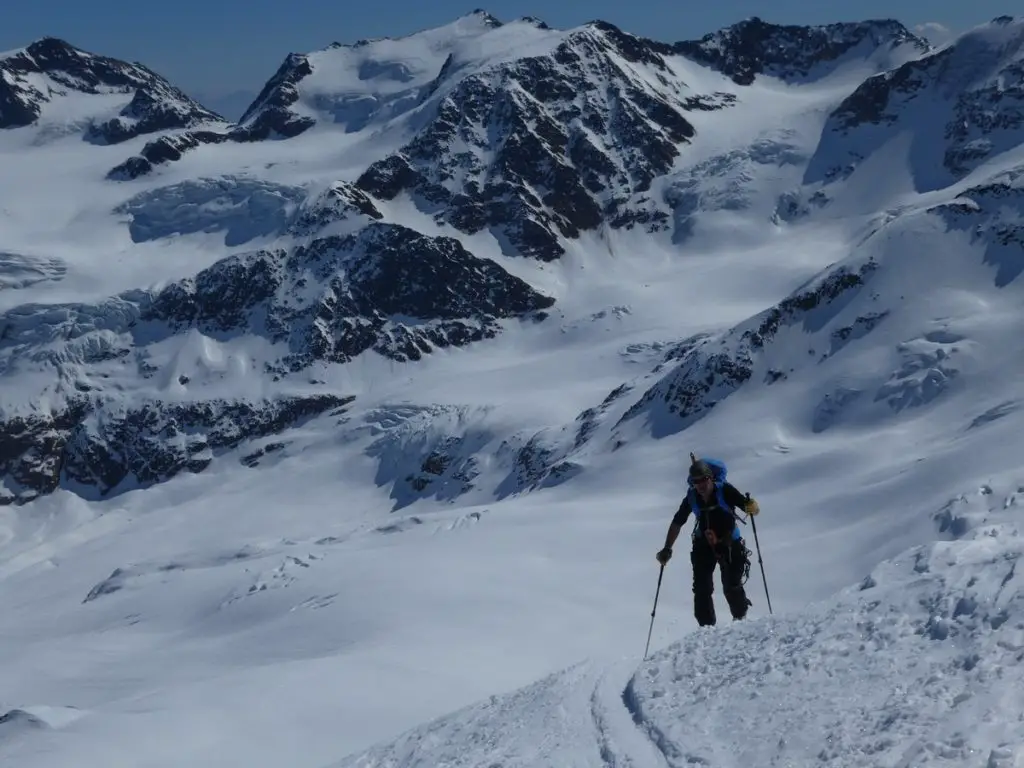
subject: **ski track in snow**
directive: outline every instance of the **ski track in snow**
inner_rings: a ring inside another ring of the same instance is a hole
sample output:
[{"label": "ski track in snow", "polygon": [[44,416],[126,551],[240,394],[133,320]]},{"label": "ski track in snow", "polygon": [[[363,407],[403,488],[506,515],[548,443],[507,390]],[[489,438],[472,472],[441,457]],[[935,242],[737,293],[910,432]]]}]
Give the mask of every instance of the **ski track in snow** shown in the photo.
[{"label": "ski track in snow", "polygon": [[[672,231],[651,234],[642,227],[585,231],[554,264],[506,255],[492,231],[456,234],[404,195],[376,203],[383,218],[432,235],[457,235],[468,249],[557,299],[544,323],[503,322],[498,337],[403,364],[368,353],[344,365],[316,366],[290,380],[298,387],[356,396],[347,410],[218,455],[204,472],[98,500],[61,490],[20,507],[0,506],[0,765],[21,768],[280,768],[1024,768],[1024,635],[1020,380],[1024,357],[1019,198],[1024,134],[1013,134],[1012,70],[992,75],[1001,154],[981,140],[960,147],[986,159],[947,186],[918,191],[944,158],[934,131],[954,103],[930,91],[910,99],[908,123],[860,125],[856,141],[830,131],[830,113],[896,50],[861,59],[857,51],[827,76],[792,85],[765,76],[746,87],[678,55],[666,60],[692,94],[737,97],[728,109],[686,112],[697,136],[644,194],[658,207],[672,197]],[[418,96],[448,60],[456,73],[550,51],[570,34],[523,21],[497,28],[477,13],[422,35],[315,52],[293,109],[322,122],[291,139],[199,147],[129,183],[104,178],[154,136],[101,147],[81,141],[92,109],[107,114],[130,97],[74,95],[47,103],[40,126],[1,132],[0,230],[0,311],[65,302],[92,304],[126,289],[153,288],[194,274],[235,251],[277,247],[295,206],[402,146],[425,119]],[[260,371],[275,350],[252,333],[217,339],[196,329],[133,348],[157,374],[150,380],[115,355],[103,330],[78,347],[70,309],[2,317],[3,408],[50,406],[55,366],[73,391],[115,391],[123,404],[273,394],[284,386]],[[696,628],[684,546],[666,570],[648,659],[623,655],[643,642],[657,573],[653,555],[680,500],[690,450],[726,458],[732,481],[761,501],[759,536],[776,615],[768,615],[756,556],[746,588],[754,604],[746,622],[729,622],[717,581],[718,628]],[[964,36],[967,63],[1019,65],[1022,22],[998,22]],[[858,273],[864,282],[832,299],[814,293],[839,266]],[[615,55],[612,64],[657,91],[664,75]]]},{"label": "ski track in snow", "polygon": [[643,723],[637,724],[624,696],[624,686],[636,663],[630,660],[610,663],[585,662],[553,675],[510,696],[494,697],[457,715],[416,731],[391,745],[337,763],[331,768],[373,768],[447,766],[513,765],[517,766],[570,765],[582,768],[637,768],[670,765],[656,743],[645,732]]},{"label": "ski track in snow", "polygon": [[896,562],[884,563],[860,585],[843,591],[838,599],[789,616],[771,617],[699,631],[642,661],[587,661],[507,696],[495,697],[417,729],[394,742],[332,764],[330,768],[396,768],[400,766],[527,766],[570,765],[590,768],[796,766],[939,768],[967,765],[1017,768],[1024,758],[1024,594],[1020,590],[1024,536],[1019,521],[1005,515],[967,539],[918,547]]}]

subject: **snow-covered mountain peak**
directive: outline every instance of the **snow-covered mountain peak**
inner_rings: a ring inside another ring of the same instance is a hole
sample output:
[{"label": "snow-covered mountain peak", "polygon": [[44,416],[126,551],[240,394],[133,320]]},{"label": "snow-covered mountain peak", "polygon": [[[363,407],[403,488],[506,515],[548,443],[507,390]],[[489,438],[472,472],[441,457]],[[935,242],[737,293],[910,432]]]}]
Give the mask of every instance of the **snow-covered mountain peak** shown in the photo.
[{"label": "snow-covered mountain peak", "polygon": [[352,44],[334,43],[328,46],[328,50],[348,49],[359,50],[367,49],[367,58],[404,52],[408,59],[425,50],[439,50],[457,44],[459,40],[475,37],[502,26],[502,22],[485,11],[478,9],[446,23],[401,36],[371,38],[361,39]]},{"label": "snow-covered mountain peak", "polygon": [[[288,56],[234,128],[227,132],[198,131],[153,142],[136,157],[113,169],[110,178],[136,178],[198,146],[229,141],[292,139],[317,127],[316,134],[339,130],[348,135],[346,142],[361,143],[363,135],[375,137],[367,152],[385,152],[423,142],[440,120],[476,120],[473,115],[507,111],[530,113],[534,106],[516,106],[522,89],[545,110],[563,111],[570,102],[587,101],[588,120],[608,109],[600,94],[610,87],[643,101],[624,110],[625,123],[654,109],[645,119],[672,121],[670,144],[678,144],[691,130],[693,121],[671,117],[673,113],[714,110],[731,102],[737,84],[750,85],[756,72],[797,82],[842,74],[851,89],[865,77],[890,68],[918,54],[923,43],[895,22],[870,22],[822,27],[779,27],[754,20],[692,42],[668,43],[638,37],[600,20],[562,31],[529,16],[502,24],[483,12],[466,15],[448,24],[396,38],[385,37]],[[666,211],[645,200],[644,210],[614,217],[625,224],[665,222]],[[659,148],[652,165],[660,167],[677,155],[675,146]],[[618,207],[633,171],[616,179]],[[463,140],[475,144],[487,131],[478,123]],[[622,128],[629,144],[650,128]],[[500,81],[511,77],[527,85],[507,92]],[[593,166],[598,176],[606,176],[611,165],[602,161]],[[573,142],[580,159],[589,152],[586,142]],[[490,156],[497,150],[491,140],[482,154]],[[464,119],[456,109],[468,109]],[[644,191],[643,182],[631,192]],[[515,135],[514,142],[531,140]]]},{"label": "snow-covered mountain peak", "polygon": [[260,139],[272,133],[287,137],[301,132],[320,122],[337,125],[352,133],[388,121],[416,107],[432,85],[464,68],[479,67],[511,56],[523,56],[530,45],[539,43],[550,49],[554,35],[529,19],[504,24],[484,12],[473,12],[450,23],[401,37],[362,40],[350,45],[336,44],[307,54],[290,54],[239,122],[241,129]]},{"label": "snow-covered mountain peak", "polygon": [[96,143],[118,143],[142,134],[224,121],[219,116],[202,106],[145,66],[87,52],[57,38],[46,37],[0,57],[0,128],[13,129],[39,124],[54,133],[83,131],[86,139]]},{"label": "snow-covered mountain peak", "polygon": [[[692,116],[729,107],[736,100],[732,92],[700,92],[686,83],[671,46],[630,35],[605,22],[594,22],[562,32],[507,24],[481,39],[480,44],[500,40],[503,45],[453,53],[425,102],[415,136],[398,150],[373,164],[356,180],[357,187],[387,201],[402,195],[410,197],[421,210],[469,235],[482,231],[496,232],[505,253],[552,261],[566,251],[560,241],[599,227],[663,226],[668,214],[647,194],[654,179],[670,170],[695,134]],[[712,76],[711,82],[729,87],[724,79]]]},{"label": "snow-covered mountain peak", "polygon": [[1001,90],[1011,89],[1020,83],[1014,81],[1013,75],[1021,75],[1021,62],[1024,57],[1024,17],[1003,16],[967,31],[942,51],[942,55],[935,58],[940,65],[936,75],[946,95],[955,95],[961,89],[976,89],[983,88],[996,78]]},{"label": "snow-covered mountain peak", "polygon": [[676,50],[696,61],[719,70],[740,84],[749,85],[760,75],[774,77],[793,82],[812,81],[828,75],[849,62],[860,63],[867,62],[878,70],[887,69],[928,52],[932,48],[928,42],[912,33],[898,21],[885,19],[812,26],[771,24],[756,16],[707,35],[698,40],[677,43]]},{"label": "snow-covered mountain peak", "polygon": [[[344,765],[571,765],[972,764],[1010,768],[1021,692],[1020,537],[1024,262],[1024,163],[1016,23],[1004,18],[930,53],[889,23],[783,28],[754,22],[694,45],[650,41],[600,21],[560,31],[529,19],[497,25],[471,14],[444,29],[290,55],[245,121],[100,147],[77,139],[46,143],[35,127],[2,131],[0,209],[0,613],[6,620],[0,666],[0,763],[29,767],[148,764],[324,767],[353,752]],[[694,634],[689,545],[681,539],[661,587],[649,662],[639,660],[659,572],[653,556],[682,497],[690,451],[726,460],[732,482],[758,499],[763,514],[740,529],[756,556],[747,584],[751,613],[732,625],[718,590],[719,626]],[[922,192],[907,174],[940,169],[946,157],[961,163]],[[65,100],[128,99],[128,92],[88,93],[61,86]],[[64,125],[55,102],[41,102],[48,131]],[[501,697],[578,661],[594,662]]]},{"label": "snow-covered mountain peak", "polygon": [[1024,136],[1024,19],[1004,17],[970,30],[940,49],[864,80],[831,114],[806,180],[825,181],[849,177],[862,161],[880,150],[890,151],[896,176],[908,175],[915,189],[926,191],[950,185],[1004,152],[1019,147]]}]

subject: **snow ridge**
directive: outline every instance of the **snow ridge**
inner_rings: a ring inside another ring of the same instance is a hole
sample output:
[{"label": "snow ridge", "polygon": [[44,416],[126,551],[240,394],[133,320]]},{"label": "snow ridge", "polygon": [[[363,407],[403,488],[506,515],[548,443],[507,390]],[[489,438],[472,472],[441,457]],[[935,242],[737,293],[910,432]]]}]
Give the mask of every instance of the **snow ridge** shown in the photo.
[{"label": "snow ridge", "polygon": [[558,672],[512,693],[493,697],[411,730],[396,739],[331,764],[331,768],[515,763],[522,766],[719,765],[809,764],[822,761],[858,766],[902,763],[929,768],[979,760],[990,766],[1014,766],[1024,755],[1020,742],[1021,662],[1024,658],[1024,598],[1019,567],[1024,557],[1024,531],[1012,512],[1024,499],[1024,489],[1011,484],[1008,494],[987,486],[954,500],[971,508],[971,530],[958,539],[917,546],[886,562],[833,599],[794,614],[698,632],[656,653],[629,676],[626,662],[607,667],[588,661]]},{"label": "snow ridge", "polygon": [[901,63],[900,59],[915,58],[930,51],[932,47],[927,41],[913,34],[900,21],[883,19],[813,26],[770,24],[755,16],[722,30],[708,34],[699,40],[676,43],[676,51],[725,74],[739,85],[751,85],[759,75],[778,78],[788,82],[812,82],[828,76],[841,67],[845,59],[874,56],[884,70]]},{"label": "snow ridge", "polygon": [[[8,654],[0,654],[0,761],[28,768],[65,764],[331,766],[440,765],[986,765],[1007,768],[1020,761],[1020,501],[1024,143],[1016,125],[1020,21],[998,18],[934,52],[893,22],[782,28],[755,19],[689,44],[647,40],[600,21],[566,31],[474,12],[436,30],[291,55],[240,124],[184,112],[165,129],[146,122],[175,99],[144,71],[52,42],[3,57],[0,110],[14,101],[39,115],[0,131],[0,251],[0,605]],[[737,486],[761,502],[758,532],[774,613],[753,567],[748,620],[695,632],[686,550],[665,569],[650,659],[639,659],[665,529],[681,498],[689,452],[724,457]]]},{"label": "snow ridge", "polygon": [[[224,122],[221,117],[203,107],[158,75],[139,64],[132,64],[82,51],[57,38],[42,38],[24,48],[0,58],[0,104],[5,105],[0,115],[0,129],[11,129],[33,125],[41,120],[56,122],[64,120],[84,123],[84,137],[89,141],[100,144],[117,144],[143,134]],[[104,106],[106,113],[85,109],[76,115],[74,104],[78,103],[85,107],[86,102]],[[90,100],[75,99],[76,95],[101,97]],[[131,93],[129,102],[123,98]]]}]

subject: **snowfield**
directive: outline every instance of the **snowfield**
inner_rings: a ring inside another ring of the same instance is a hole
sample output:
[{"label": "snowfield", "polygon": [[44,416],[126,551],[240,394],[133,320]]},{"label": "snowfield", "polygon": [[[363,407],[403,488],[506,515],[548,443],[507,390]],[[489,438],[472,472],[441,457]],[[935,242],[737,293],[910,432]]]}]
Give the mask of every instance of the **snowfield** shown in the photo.
[{"label": "snowfield", "polygon": [[334,765],[341,767],[514,765],[521,766],[810,765],[1017,766],[1024,758],[1020,735],[1024,716],[1021,662],[1024,657],[1024,624],[1013,619],[1021,610],[1019,562],[1022,552],[1019,503],[1024,500],[1024,488],[1003,496],[988,486],[956,500],[960,512],[978,526],[968,537],[913,548],[897,559],[883,563],[859,584],[802,611],[725,628],[701,630],[639,664],[635,659],[584,661],[506,696],[496,696],[413,730],[389,745],[368,750]]},{"label": "snowfield", "polygon": [[[530,19],[503,24],[479,11],[433,31],[291,56],[236,127],[174,100],[180,124],[104,144],[83,138],[132,100],[130,92],[78,92],[60,74],[34,122],[0,130],[0,765],[28,768],[162,768],[693,767],[1024,768],[1024,517],[1024,281],[1024,20],[999,18],[935,51],[889,21],[800,31],[766,27],[764,46],[740,57],[729,34],[674,48],[596,25],[564,32]],[[690,451],[726,460],[731,482],[760,501],[746,621],[729,622],[716,574],[717,627],[696,628],[685,534],[663,576],[648,658],[643,658],[665,532],[682,497]],[[0,98],[15,79],[0,68]],[[546,167],[550,189],[528,177]]]}]

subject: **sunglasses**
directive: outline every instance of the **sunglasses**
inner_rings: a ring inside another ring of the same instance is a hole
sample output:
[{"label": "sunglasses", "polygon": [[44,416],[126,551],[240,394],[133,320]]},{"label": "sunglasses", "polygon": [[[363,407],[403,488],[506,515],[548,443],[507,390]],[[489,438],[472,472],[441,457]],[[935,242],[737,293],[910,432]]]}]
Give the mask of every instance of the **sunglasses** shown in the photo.
[{"label": "sunglasses", "polygon": [[702,478],[697,478],[693,481],[695,485],[699,485],[712,482],[712,478],[708,477],[700,477]]}]

